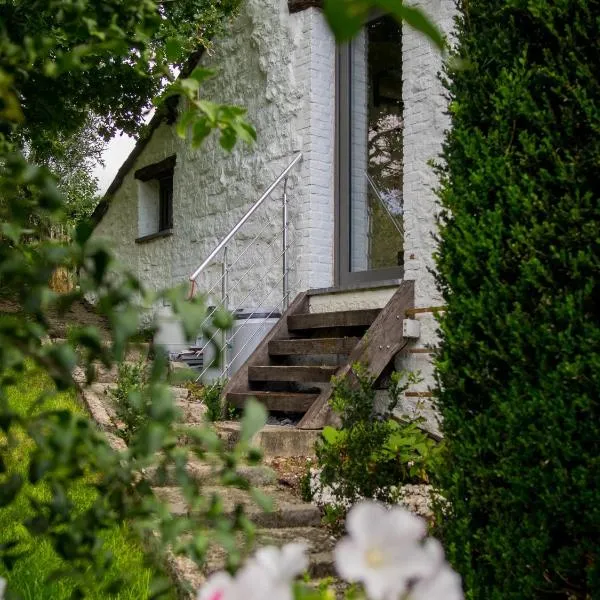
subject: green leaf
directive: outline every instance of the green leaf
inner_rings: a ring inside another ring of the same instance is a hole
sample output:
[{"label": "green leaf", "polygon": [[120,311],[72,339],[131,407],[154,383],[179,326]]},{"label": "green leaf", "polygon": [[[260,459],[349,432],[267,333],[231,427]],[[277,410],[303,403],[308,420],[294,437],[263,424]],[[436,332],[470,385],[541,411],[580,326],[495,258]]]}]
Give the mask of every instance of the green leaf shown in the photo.
[{"label": "green leaf", "polygon": [[165,44],[165,54],[168,60],[172,62],[176,62],[182,57],[183,53],[183,49],[181,43],[175,38],[168,38]]},{"label": "green leaf", "polygon": [[178,83],[181,90],[187,97],[193,98],[197,93],[199,89],[199,84],[196,80],[187,78],[185,79],[181,79]]},{"label": "green leaf", "polygon": [[237,136],[235,132],[232,128],[227,128],[223,130],[219,139],[220,145],[227,151],[231,151],[234,147],[237,140]]},{"label": "green leaf", "polygon": [[264,426],[267,420],[267,412],[263,404],[252,398],[250,398],[246,403],[243,416],[241,423],[241,432],[240,441],[247,444],[257,432],[258,433]]},{"label": "green leaf", "polygon": [[219,105],[213,102],[205,100],[199,100],[196,104],[201,111],[204,112],[213,125],[216,124],[219,112]]},{"label": "green leaf", "polygon": [[425,14],[420,8],[407,5],[400,0],[325,0],[324,12],[330,27],[336,39],[340,43],[347,42],[357,35],[367,20],[372,11],[379,9],[394,16],[400,22],[405,22],[424,35],[442,51],[445,47],[445,38],[436,26]]},{"label": "green leaf", "polygon": [[348,41],[354,37],[360,30],[367,18],[373,3],[366,0],[325,0],[324,7],[325,16],[332,31],[337,41],[341,43]]},{"label": "green leaf", "polygon": [[252,126],[247,123],[243,122],[237,122],[231,125],[234,128],[237,135],[241,140],[248,144],[252,144],[256,139],[256,131]]},{"label": "green leaf", "polygon": [[260,508],[265,512],[273,512],[274,508],[274,502],[272,498],[266,494],[260,489],[256,488],[252,488],[250,493],[253,499]]},{"label": "green leaf", "polygon": [[206,80],[214,76],[216,70],[198,66],[190,73],[189,78],[196,80],[198,83],[202,83]]},{"label": "green leaf", "polygon": [[322,435],[325,441],[329,444],[334,444],[338,441],[343,437],[343,432],[330,426],[325,426],[322,431]]},{"label": "green leaf", "polygon": [[195,148],[199,147],[207,136],[212,132],[212,128],[208,122],[207,118],[203,116],[198,119],[193,125],[192,130],[192,146]]},{"label": "green leaf", "polygon": [[438,28],[421,9],[415,6],[410,6],[399,0],[377,0],[377,5],[385,11],[390,13],[399,21],[404,21],[413,28],[423,34],[441,50],[445,48],[445,40],[443,35]]},{"label": "green leaf", "polygon": [[91,221],[86,218],[78,223],[75,230],[75,240],[79,245],[83,245],[91,236],[93,232],[94,227]]},{"label": "green leaf", "polygon": [[11,240],[14,244],[18,244],[21,236],[25,230],[17,224],[13,223],[2,223],[0,230],[3,235]]},{"label": "green leaf", "polygon": [[67,373],[70,373],[75,367],[77,363],[77,356],[73,348],[68,344],[60,344],[54,343],[48,353],[61,369]]},{"label": "green leaf", "polygon": [[196,114],[192,111],[187,111],[182,113],[176,125],[176,131],[178,136],[183,139],[187,136],[187,131],[190,126],[194,122],[196,118]]},{"label": "green leaf", "polygon": [[230,329],[233,324],[233,316],[230,312],[220,308],[213,313],[212,318],[213,325],[218,328],[224,330]]}]

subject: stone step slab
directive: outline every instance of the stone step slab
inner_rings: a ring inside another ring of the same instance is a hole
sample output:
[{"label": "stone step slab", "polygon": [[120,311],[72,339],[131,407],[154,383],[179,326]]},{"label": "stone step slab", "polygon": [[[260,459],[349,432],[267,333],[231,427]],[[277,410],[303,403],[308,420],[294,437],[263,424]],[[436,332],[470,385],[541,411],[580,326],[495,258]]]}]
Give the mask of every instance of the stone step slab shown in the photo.
[{"label": "stone step slab", "polygon": [[[295,528],[260,529],[256,530],[255,548],[273,545],[279,547],[289,543],[299,542],[307,545],[309,561],[308,573],[313,580],[335,576],[333,553],[335,541],[325,530],[314,527],[294,527]],[[165,558],[165,567],[170,576],[184,596],[191,600],[197,597],[197,592],[211,574],[223,570],[226,564],[226,553],[220,546],[212,545],[208,551],[205,564],[200,568],[189,558],[182,556],[175,556],[172,552],[168,552]]]},{"label": "stone step slab", "polygon": [[[277,474],[273,469],[265,465],[238,465],[236,472],[247,480],[252,486],[259,487],[274,485],[277,479]],[[215,465],[209,464],[210,458],[208,456],[206,462],[201,462],[195,459],[190,460],[187,465],[187,472],[189,477],[198,482],[204,485],[219,485],[219,476],[218,469]],[[160,477],[157,468],[145,469],[144,474],[145,478],[154,486],[165,486],[169,487],[177,485],[175,470],[170,464],[166,471],[164,479]]]},{"label": "stone step slab", "polygon": [[[266,425],[253,437],[252,444],[261,449],[265,457],[289,457],[298,456],[313,457],[315,453],[315,445],[321,436],[321,430],[302,430],[292,426]],[[240,422],[234,421],[214,422],[214,427],[219,435],[227,444],[231,448],[240,440]]]},{"label": "stone step slab", "polygon": [[[259,527],[268,528],[318,527],[321,520],[320,510],[316,506],[303,502],[290,494],[271,486],[263,486],[261,491],[271,497],[275,506],[272,512],[264,512],[253,500],[247,492],[236,488],[224,487],[207,487],[202,488],[203,493],[207,498],[215,493],[219,495],[223,502],[224,514],[233,518],[236,506],[243,506],[249,519]],[[172,514],[178,516],[189,515],[189,507],[179,487],[165,486],[153,488],[154,492],[163,502],[167,503]]]},{"label": "stone step slab", "polygon": [[[102,428],[107,430],[116,429],[116,412],[113,405],[114,401],[109,393],[111,389],[115,389],[117,384],[111,383],[103,383],[97,382],[88,387],[83,389],[82,394],[83,401],[92,417]],[[179,408],[182,414],[181,421],[185,422],[200,423],[204,420],[206,412],[206,406],[201,402],[188,400],[189,394],[188,389],[170,386],[170,390],[174,397],[176,406]]]}]

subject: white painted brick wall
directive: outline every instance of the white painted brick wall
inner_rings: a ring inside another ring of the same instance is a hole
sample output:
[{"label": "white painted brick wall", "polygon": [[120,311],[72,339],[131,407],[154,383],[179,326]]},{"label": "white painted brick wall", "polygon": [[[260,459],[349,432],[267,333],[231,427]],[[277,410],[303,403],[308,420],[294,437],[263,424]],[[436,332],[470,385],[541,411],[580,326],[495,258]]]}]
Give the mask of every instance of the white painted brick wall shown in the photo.
[{"label": "white painted brick wall", "polygon": [[310,56],[308,105],[305,110],[309,117],[306,151],[305,171],[308,181],[309,202],[308,207],[309,228],[307,258],[303,263],[308,271],[302,279],[307,282],[307,288],[315,288],[331,286],[334,281],[335,215],[334,198],[335,110],[335,42],[322,14],[318,9],[312,8],[303,12],[309,25],[310,36],[305,37],[310,46],[306,52]]},{"label": "white painted brick wall", "polygon": [[[305,159],[290,177],[288,193],[292,248],[290,257],[292,296],[303,289],[332,285],[334,236],[333,184],[335,60],[334,42],[320,11],[314,8],[290,16],[286,0],[247,0],[230,33],[214,44],[214,53],[202,60],[203,64],[218,67],[218,76],[203,86],[203,95],[212,100],[245,106],[258,134],[257,144],[252,149],[239,144],[231,154],[224,153],[214,135],[197,150],[191,149],[189,142],[176,137],[172,127],[163,125],[156,131],[112,200],[109,210],[95,231],[95,236],[108,238],[115,253],[152,289],[184,283],[192,272],[300,150]],[[230,277],[232,304],[256,305],[272,287],[275,291],[264,301],[264,305],[276,305],[281,299],[281,240],[277,235],[282,226],[281,209],[282,185],[240,232],[230,249],[229,258],[233,261],[253,237],[266,227],[255,247],[237,262]],[[133,175],[136,169],[159,161],[172,154],[178,155],[174,177],[173,236],[135,245],[134,239],[151,228],[154,216]],[[214,265],[200,278],[200,289],[208,290],[220,275],[220,265]],[[240,278],[254,263],[252,274],[236,285]]]},{"label": "white painted brick wall", "polygon": [[[436,217],[438,205],[434,190],[438,180],[428,162],[439,159],[444,133],[450,124],[446,114],[447,106],[442,85],[438,77],[442,64],[442,55],[423,36],[408,26],[403,26],[403,66],[404,132],[404,179],[403,183],[405,240],[404,245],[405,279],[415,280],[415,307],[439,306],[443,303],[432,273],[434,267],[433,255],[435,248]],[[434,385],[433,368],[429,354],[411,354],[406,352],[397,357],[396,366],[397,370],[420,371],[423,381],[417,386],[413,386],[410,391],[429,391]],[[419,0],[416,4],[426,12],[444,32],[451,33],[455,6],[452,0]],[[438,340],[436,323],[433,314],[424,314],[416,316],[421,323],[421,338],[408,347],[435,346]],[[399,411],[413,412],[418,408],[433,429],[437,429],[430,399],[407,398]]]}]

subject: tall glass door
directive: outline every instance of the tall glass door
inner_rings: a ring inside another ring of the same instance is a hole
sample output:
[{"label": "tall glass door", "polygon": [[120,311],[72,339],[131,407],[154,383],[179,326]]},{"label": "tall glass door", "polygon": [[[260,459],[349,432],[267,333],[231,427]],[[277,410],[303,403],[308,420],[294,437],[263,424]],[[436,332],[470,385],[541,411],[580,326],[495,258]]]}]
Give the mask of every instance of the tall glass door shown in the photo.
[{"label": "tall glass door", "polygon": [[371,20],[351,43],[340,48],[338,58],[338,232],[338,280],[343,283],[375,281],[401,277],[403,270],[403,204],[402,199],[403,131],[402,76],[402,42],[400,25],[391,17],[383,16]]}]

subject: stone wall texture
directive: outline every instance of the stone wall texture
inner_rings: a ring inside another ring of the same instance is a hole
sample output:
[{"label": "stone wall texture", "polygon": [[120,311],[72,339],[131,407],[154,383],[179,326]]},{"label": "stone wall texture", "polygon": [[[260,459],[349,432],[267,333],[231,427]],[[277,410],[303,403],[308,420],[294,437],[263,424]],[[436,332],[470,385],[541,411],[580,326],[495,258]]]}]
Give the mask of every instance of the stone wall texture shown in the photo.
[{"label": "stone wall texture", "polygon": [[[427,39],[411,28],[403,26],[404,167],[403,187],[405,244],[404,249],[405,279],[415,280],[415,307],[429,307],[442,305],[442,300],[435,283],[433,254],[435,249],[436,216],[438,208],[435,192],[436,178],[429,161],[439,160],[444,134],[450,124],[447,114],[447,103],[439,76],[442,66],[442,56]],[[396,369],[421,372],[422,382],[418,385],[412,386],[409,391],[429,392],[435,383],[430,354],[410,354],[410,348],[434,347],[437,342],[437,326],[433,313],[424,313],[415,316],[421,323],[421,337],[396,358]],[[445,33],[451,34],[456,7],[452,0],[420,0],[416,4],[426,12]],[[425,417],[432,428],[437,430],[436,417],[429,398],[407,397],[398,412],[419,412]]]},{"label": "stone wall texture", "polygon": [[[108,239],[117,256],[154,289],[183,283],[295,156],[303,151],[303,160],[291,174],[288,186],[290,233],[291,296],[306,288],[333,285],[333,188],[334,90],[335,46],[321,13],[316,7],[290,15],[286,0],[246,0],[228,35],[214,44],[214,51],[201,60],[204,65],[217,67],[218,75],[202,87],[204,96],[212,100],[245,106],[259,137],[253,148],[239,144],[231,154],[222,150],[215,135],[206,141],[199,150],[192,149],[188,140],[178,139],[172,126],[162,125],[156,130],[112,199],[108,211],[96,229],[95,236]],[[228,262],[235,263],[230,274],[231,304],[275,306],[281,301],[282,199],[283,189],[281,185],[254,215],[228,248]],[[136,244],[135,238],[149,233],[139,198],[139,182],[134,179],[133,172],[173,154],[177,156],[174,178],[173,235]],[[222,257],[197,280],[200,291],[218,290]],[[252,249],[240,256],[251,239],[258,238]],[[252,268],[252,277],[241,277]]]}]

